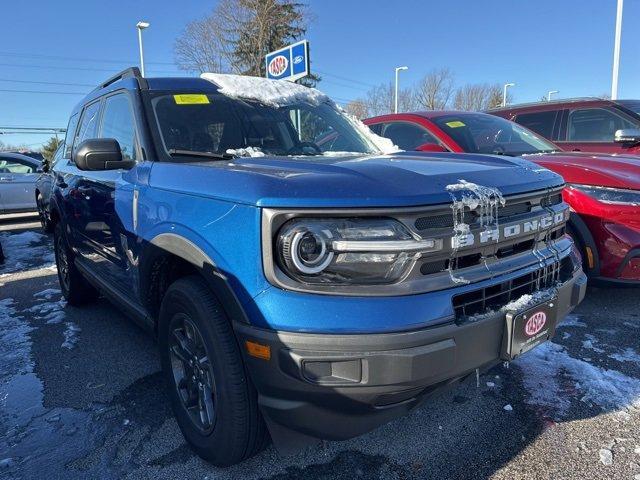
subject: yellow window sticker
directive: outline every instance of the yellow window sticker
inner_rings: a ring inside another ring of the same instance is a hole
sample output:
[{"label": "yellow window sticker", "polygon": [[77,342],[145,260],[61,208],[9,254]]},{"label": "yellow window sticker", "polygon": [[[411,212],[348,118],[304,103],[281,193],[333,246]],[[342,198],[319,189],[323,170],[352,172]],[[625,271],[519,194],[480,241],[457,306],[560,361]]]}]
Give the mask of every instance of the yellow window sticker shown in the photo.
[{"label": "yellow window sticker", "polygon": [[210,102],[206,94],[175,94],[174,97],[175,103],[179,105],[207,104],[211,103]]},{"label": "yellow window sticker", "polygon": [[453,121],[449,122],[445,122],[447,123],[445,124],[451,128],[455,128],[464,127],[465,125],[463,122],[459,121]]}]

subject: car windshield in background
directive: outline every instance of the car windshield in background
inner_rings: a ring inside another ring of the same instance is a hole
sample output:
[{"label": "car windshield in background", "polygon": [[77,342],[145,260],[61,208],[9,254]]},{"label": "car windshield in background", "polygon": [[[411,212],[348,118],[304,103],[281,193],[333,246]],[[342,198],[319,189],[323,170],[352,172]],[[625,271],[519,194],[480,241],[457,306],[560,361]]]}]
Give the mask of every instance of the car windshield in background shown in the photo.
[{"label": "car windshield in background", "polygon": [[640,100],[621,100],[623,101],[618,101],[619,104],[638,115],[640,115]]},{"label": "car windshield in background", "polygon": [[467,153],[499,154],[513,156],[540,153],[546,153],[558,150],[555,146],[528,130],[513,122],[497,117],[485,114],[468,113],[470,114],[463,114],[444,115],[440,117],[433,118],[432,121],[455,141]]},{"label": "car windshield in background", "polygon": [[349,119],[329,104],[323,103],[318,105],[298,104],[276,108],[255,101],[234,99],[220,94],[202,95],[183,95],[163,94],[153,98],[152,102],[164,146],[168,153],[192,152],[206,154],[230,154],[240,156],[258,156],[269,155],[300,156],[335,155],[351,153],[377,153],[375,146],[353,125]]}]

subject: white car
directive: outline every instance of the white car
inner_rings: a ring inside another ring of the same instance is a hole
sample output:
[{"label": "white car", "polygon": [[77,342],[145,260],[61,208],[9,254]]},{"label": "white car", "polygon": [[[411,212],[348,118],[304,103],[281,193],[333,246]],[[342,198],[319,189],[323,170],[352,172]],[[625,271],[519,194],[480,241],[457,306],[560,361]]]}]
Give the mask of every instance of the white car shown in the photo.
[{"label": "white car", "polygon": [[34,211],[36,210],[35,190],[35,184],[41,170],[41,163],[34,158],[19,154],[13,153],[0,152],[0,213],[16,213]]}]

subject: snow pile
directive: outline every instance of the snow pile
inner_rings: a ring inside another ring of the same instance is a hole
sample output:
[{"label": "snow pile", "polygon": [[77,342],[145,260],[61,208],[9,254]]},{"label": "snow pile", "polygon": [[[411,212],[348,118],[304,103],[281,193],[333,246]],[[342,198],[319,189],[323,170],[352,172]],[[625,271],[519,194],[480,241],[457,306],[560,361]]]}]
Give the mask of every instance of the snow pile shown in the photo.
[{"label": "snow pile", "polygon": [[[218,86],[220,93],[233,98],[257,100],[262,103],[276,108],[301,103],[317,106],[323,103],[327,103],[339,111],[348,119],[352,126],[383,154],[395,153],[401,151],[391,140],[377,135],[358,119],[346,113],[339,107],[325,94],[316,89],[283,80],[273,80],[260,77],[212,73],[204,73],[200,77],[212,82]],[[243,156],[255,156],[253,155],[239,155]]]},{"label": "snow pile", "polygon": [[532,294],[526,294],[512,301],[505,305],[497,311],[492,310],[472,316],[467,319],[468,322],[475,322],[487,319],[499,312],[503,313],[526,310],[530,306],[536,305],[552,298],[557,294],[557,290],[553,288],[538,291]]},{"label": "snow pile", "polygon": [[30,343],[29,333],[34,329],[26,323],[22,317],[17,315],[17,311],[14,304],[14,300],[10,298],[0,300],[0,400],[6,398],[4,389],[6,381],[12,376],[31,372],[30,353]]},{"label": "snow pile", "polygon": [[331,100],[328,96],[316,89],[283,80],[274,80],[258,77],[228,74],[210,73],[203,73],[200,77],[217,85],[220,93],[230,97],[242,99],[251,99],[275,107],[287,106],[297,103],[305,103],[316,106]]},{"label": "snow pile", "polygon": [[354,116],[348,114],[340,108],[341,113],[346,117],[355,129],[379,150],[382,154],[391,154],[403,151],[394,145],[393,141],[385,137],[380,136],[376,134],[367,126],[361,121]]},{"label": "snow pile", "polygon": [[624,362],[635,363],[640,365],[640,355],[631,348],[627,348],[620,353],[615,353],[610,355],[611,358],[620,362]]},{"label": "snow pile", "polygon": [[63,333],[64,337],[64,341],[62,345],[62,348],[73,349],[78,341],[78,335],[81,331],[80,327],[75,324],[76,323],[70,322],[65,322],[65,329]]},{"label": "snow pile", "polygon": [[585,335],[587,339],[582,341],[582,347],[586,349],[592,350],[597,353],[603,353],[606,351],[605,350],[597,346],[598,342],[594,335],[590,335],[592,334],[589,334]]},{"label": "snow pile", "polygon": [[559,324],[557,328],[564,327],[579,327],[584,328],[588,326],[585,322],[581,321],[579,316],[572,314],[568,314]]},{"label": "snow pile", "polygon": [[46,266],[46,264],[52,265],[56,262],[52,248],[46,242],[48,236],[31,231],[27,231],[17,234],[4,234],[0,235],[0,239],[6,259],[4,265],[0,265],[0,273],[14,273],[25,269],[31,266],[38,265]]},{"label": "snow pile", "polygon": [[[551,342],[546,342],[513,362],[523,371],[523,383],[530,396],[525,402],[547,408],[560,414],[565,413],[570,406],[570,391],[578,392],[581,401],[595,404],[605,410],[624,409],[634,407],[640,408],[640,380],[629,377],[615,370],[608,370],[588,363],[582,360],[571,357],[562,346]],[[567,390],[567,383],[574,384]]]},{"label": "snow pile", "polygon": [[27,309],[27,312],[33,313],[36,320],[43,320],[48,324],[58,324],[65,320],[65,314],[64,310],[67,304],[66,300],[62,297],[57,301],[50,301],[50,299],[45,298],[46,302],[37,304]]},{"label": "snow pile", "polygon": [[266,155],[257,147],[246,147],[248,148],[228,149],[227,148],[226,153],[232,155],[239,157],[263,157]]}]

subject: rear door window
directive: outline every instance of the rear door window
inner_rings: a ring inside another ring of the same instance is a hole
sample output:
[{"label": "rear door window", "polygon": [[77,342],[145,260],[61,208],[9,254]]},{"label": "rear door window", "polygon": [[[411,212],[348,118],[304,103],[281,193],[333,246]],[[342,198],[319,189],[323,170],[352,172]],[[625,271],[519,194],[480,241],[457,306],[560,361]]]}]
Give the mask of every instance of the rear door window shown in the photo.
[{"label": "rear door window", "polygon": [[558,112],[557,110],[553,110],[549,111],[528,113],[519,114],[515,116],[514,121],[548,139],[552,139],[554,126]]},{"label": "rear door window", "polygon": [[116,94],[106,98],[102,118],[101,138],[112,138],[118,141],[122,153],[123,159],[132,160],[137,160],[136,149],[136,139],[135,126],[131,102],[127,94]]},{"label": "rear door window", "polygon": [[426,144],[440,144],[440,142],[429,132],[423,127],[409,122],[393,122],[385,124],[382,133],[383,136],[392,140],[394,144],[403,150],[414,150],[421,145]]},{"label": "rear door window", "polygon": [[567,133],[567,141],[580,142],[613,142],[616,131],[620,129],[628,129],[639,128],[636,124],[619,114],[604,108],[589,108],[587,109],[577,109],[570,112],[568,120]]},{"label": "rear door window", "polygon": [[65,146],[63,154],[63,158],[71,158],[71,153],[73,142],[75,135],[78,123],[79,117],[79,113],[74,113],[76,114],[72,115],[68,123],[65,140]]},{"label": "rear door window", "polygon": [[23,174],[30,174],[36,172],[36,166],[27,162],[11,158],[6,158],[4,159],[0,158],[0,173]]},{"label": "rear door window", "polygon": [[85,107],[73,146],[74,151],[82,141],[89,139],[96,138],[98,133],[98,117],[100,109],[100,100]]}]

